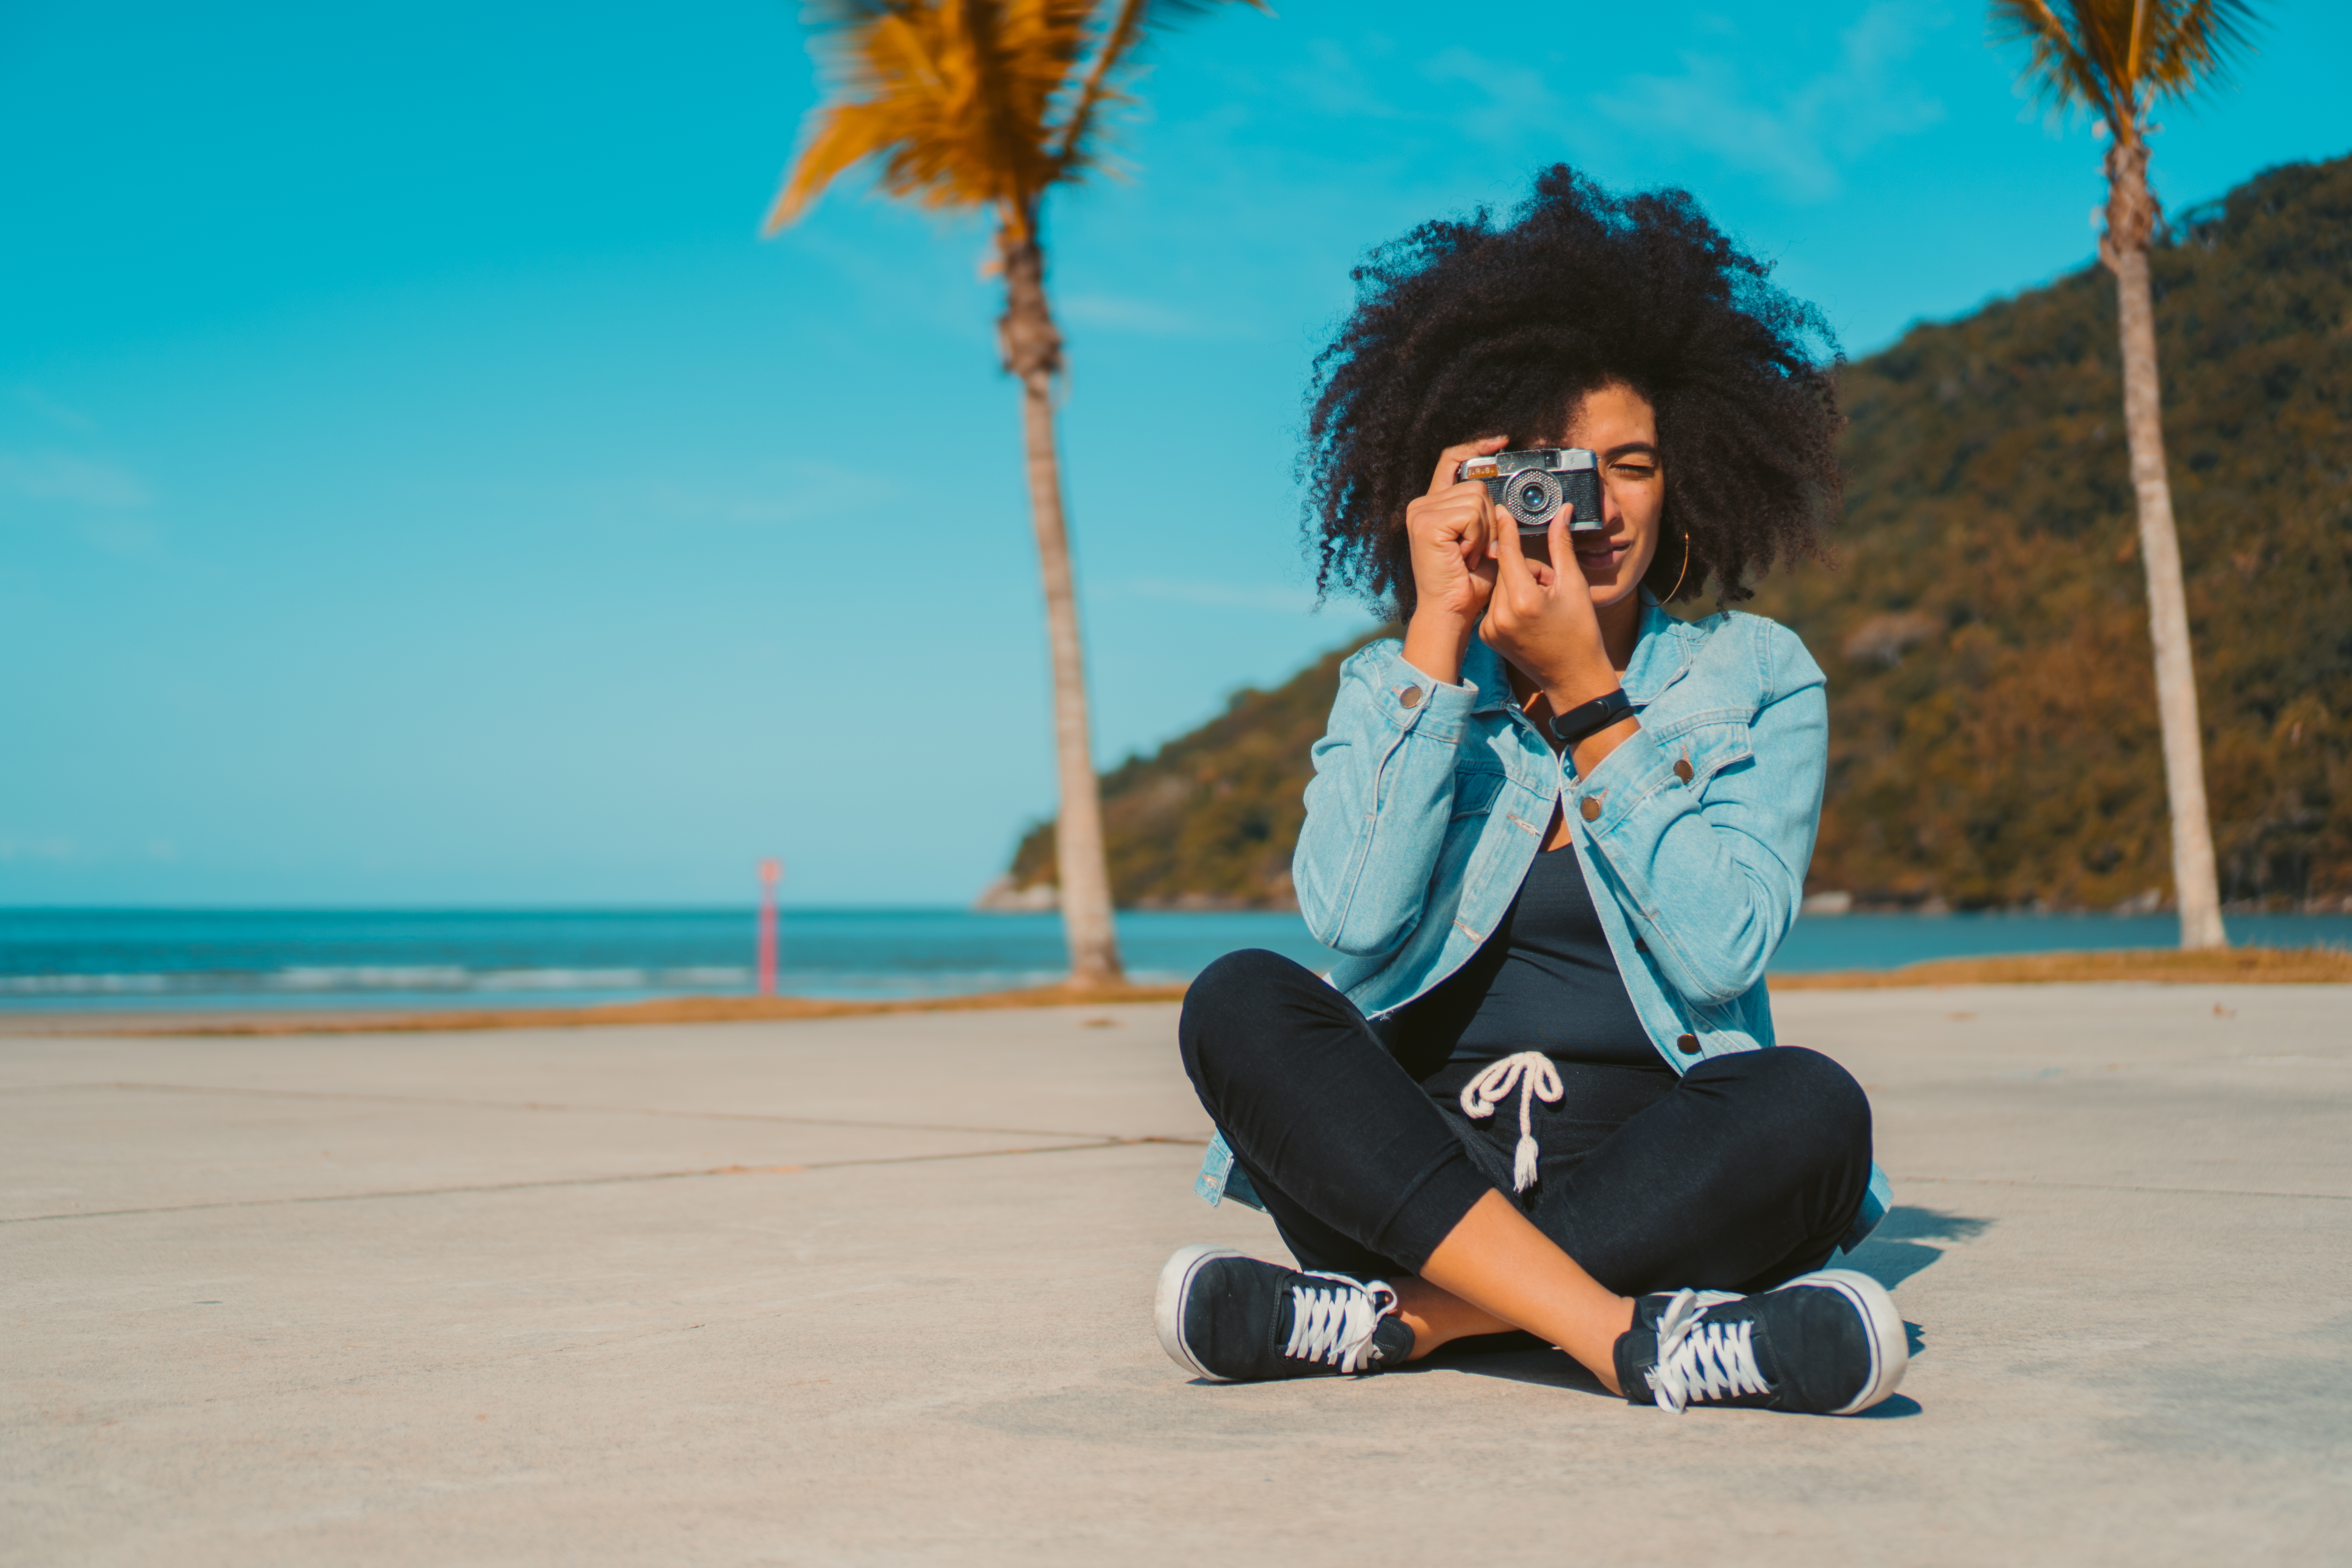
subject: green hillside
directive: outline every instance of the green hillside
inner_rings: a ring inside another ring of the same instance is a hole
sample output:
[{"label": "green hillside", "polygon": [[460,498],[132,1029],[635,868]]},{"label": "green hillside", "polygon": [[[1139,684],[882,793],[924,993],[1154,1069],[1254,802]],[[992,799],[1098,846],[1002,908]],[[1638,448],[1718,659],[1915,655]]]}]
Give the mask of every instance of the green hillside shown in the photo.
[{"label": "green hillside", "polygon": [[[1147,908],[1287,907],[1292,903],[1290,858],[1304,818],[1303,790],[1309,774],[1308,750],[1321,734],[1337,691],[1339,664],[1360,641],[1330,653],[1274,691],[1244,690],[1231,699],[1226,712],[1145,758],[1132,758],[1101,777],[1114,897],[1123,906]],[[1030,830],[1017,849],[1009,875],[1017,888],[1055,880],[1054,825],[1047,821]]]},{"label": "green hillside", "polygon": [[[1851,892],[1863,903],[2101,908],[2169,891],[2168,832],[2117,375],[2114,289],[2105,271],[2090,268],[1956,322],[1916,328],[1893,347],[1845,369],[1847,506],[1835,563],[1769,580],[1750,607],[1801,633],[1831,678],[1832,771],[1811,889]],[[2168,448],[2189,592],[2224,897],[2239,903],[2352,902],[2352,159],[2273,170],[2177,223],[2155,264]],[[1244,691],[1220,719],[1105,775],[1114,889],[1124,905],[1283,905],[1307,758],[1336,686],[1337,652],[1272,692]],[[1011,870],[1018,884],[1053,879],[1050,826],[1024,837]]]}]

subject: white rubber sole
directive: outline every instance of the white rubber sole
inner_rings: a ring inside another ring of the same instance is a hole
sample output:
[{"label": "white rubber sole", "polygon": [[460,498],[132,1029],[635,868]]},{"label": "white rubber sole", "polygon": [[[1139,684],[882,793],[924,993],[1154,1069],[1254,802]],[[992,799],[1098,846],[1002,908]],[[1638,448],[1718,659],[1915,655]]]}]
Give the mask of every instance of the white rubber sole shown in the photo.
[{"label": "white rubber sole", "polygon": [[1211,1381],[1229,1381],[1199,1363],[1185,1344],[1181,1333],[1185,1305],[1193,1281],[1202,1268],[1213,1258],[1247,1257],[1234,1248],[1196,1244],[1178,1249],[1165,1264],[1158,1283],[1155,1303],[1155,1324],[1162,1349],[1182,1368]]},{"label": "white rubber sole", "polygon": [[1842,1415],[1856,1414],[1881,1402],[1895,1393],[1908,1367],[1907,1336],[1901,1315],[1885,1287],[1869,1276],[1853,1270],[1832,1269],[1805,1274],[1778,1289],[1804,1285],[1835,1289],[1855,1306],[1867,1325],[1872,1349],[1872,1371],[1863,1388],[1850,1403],[1828,1414]]}]

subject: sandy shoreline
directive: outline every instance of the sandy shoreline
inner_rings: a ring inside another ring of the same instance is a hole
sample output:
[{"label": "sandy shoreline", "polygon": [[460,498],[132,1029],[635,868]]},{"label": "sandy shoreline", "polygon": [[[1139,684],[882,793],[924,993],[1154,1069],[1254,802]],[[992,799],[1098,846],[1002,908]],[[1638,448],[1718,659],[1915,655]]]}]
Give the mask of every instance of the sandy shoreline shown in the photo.
[{"label": "sandy shoreline", "polygon": [[[1107,987],[1048,986],[940,997],[860,1000],[777,996],[688,996],[562,1008],[477,1008],[428,1012],[240,1013],[171,1014],[135,1009],[0,1013],[0,1035],[73,1035],[212,1037],[415,1033],[828,1019],[890,1015],[1042,1007],[1087,1007],[1181,1000],[1183,985],[1124,985]],[[2352,953],[2323,949],[2242,948],[2204,952],[2129,950],[2008,955],[1932,961],[1888,970],[1773,974],[1769,983],[1776,992],[1864,990],[1987,984],[2352,984]]]}]

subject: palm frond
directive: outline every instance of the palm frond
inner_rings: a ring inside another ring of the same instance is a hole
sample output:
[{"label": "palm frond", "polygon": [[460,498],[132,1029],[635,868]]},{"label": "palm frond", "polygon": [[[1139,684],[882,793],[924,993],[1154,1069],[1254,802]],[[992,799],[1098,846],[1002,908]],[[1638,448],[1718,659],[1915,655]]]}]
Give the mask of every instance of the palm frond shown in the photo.
[{"label": "palm frond", "polygon": [[768,219],[769,233],[799,216],[830,182],[861,161],[881,157],[880,183],[888,193],[935,207],[997,206],[1018,226],[1056,175],[1046,115],[1087,44],[1090,0],[826,0],[811,9],[812,44],[827,77],[825,100],[812,115],[799,156]]},{"label": "palm frond", "polygon": [[2105,121],[2119,135],[2137,135],[2144,111],[2158,99],[2179,100],[2226,82],[2234,59],[2252,48],[2252,35],[2259,21],[2253,0],[1990,0],[1990,20],[1996,43],[2025,43],[2030,56],[2021,75],[2039,98],[2053,109],[2084,108]]},{"label": "palm frond", "polygon": [[810,116],[798,156],[766,219],[770,234],[798,218],[825,188],[853,166],[879,158],[879,183],[887,193],[935,207],[995,207],[1014,232],[1026,232],[1045,191],[1097,163],[1103,108],[1125,100],[1118,83],[1143,42],[1157,29],[1232,0],[813,0],[804,13],[825,80],[824,100]]},{"label": "palm frond", "polygon": [[2075,26],[2081,7],[2062,0],[1992,0],[1990,10],[1994,41],[1998,44],[2026,43],[2031,54],[2021,77],[2040,100],[2053,110],[2082,107],[2107,120],[2114,117],[2107,76],[2087,51]]},{"label": "palm frond", "polygon": [[1102,104],[1124,98],[1111,84],[1111,74],[1121,67],[1141,36],[1150,0],[1118,0],[1117,14],[1097,46],[1095,58],[1057,137],[1056,163],[1066,169],[1076,169],[1093,159],[1088,148]]},{"label": "palm frond", "polygon": [[[1115,84],[1116,78],[1129,66],[1151,35],[1188,20],[1206,15],[1235,0],[1119,0],[1109,24],[1102,29],[1093,60],[1056,136],[1056,163],[1066,179],[1097,163],[1100,154],[1095,141],[1099,133],[1101,110],[1109,105],[1130,100]],[[1237,0],[1266,16],[1274,15],[1266,0]]]},{"label": "palm frond", "polygon": [[2252,35],[2260,21],[2252,0],[2192,0],[2192,4],[2171,4],[2148,6],[2156,25],[2144,43],[2141,75],[2154,96],[2179,100],[2202,88],[2226,86],[2237,59],[2253,49]]}]

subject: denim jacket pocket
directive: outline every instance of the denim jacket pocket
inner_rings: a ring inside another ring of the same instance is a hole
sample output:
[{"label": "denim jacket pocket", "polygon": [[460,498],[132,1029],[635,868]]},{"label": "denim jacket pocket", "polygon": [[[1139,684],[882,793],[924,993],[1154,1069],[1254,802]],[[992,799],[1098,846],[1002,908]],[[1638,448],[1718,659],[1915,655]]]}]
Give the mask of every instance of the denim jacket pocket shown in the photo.
[{"label": "denim jacket pocket", "polygon": [[1660,752],[1674,760],[1674,771],[1688,788],[1698,791],[1721,772],[1752,763],[1751,731],[1746,713],[1727,717],[1720,714],[1703,715],[1653,733]]},{"label": "denim jacket pocket", "polygon": [[1451,815],[1452,821],[1470,816],[1483,817],[1492,809],[1507,781],[1505,774],[1498,769],[1478,769],[1457,767],[1454,778],[1454,795]]}]

